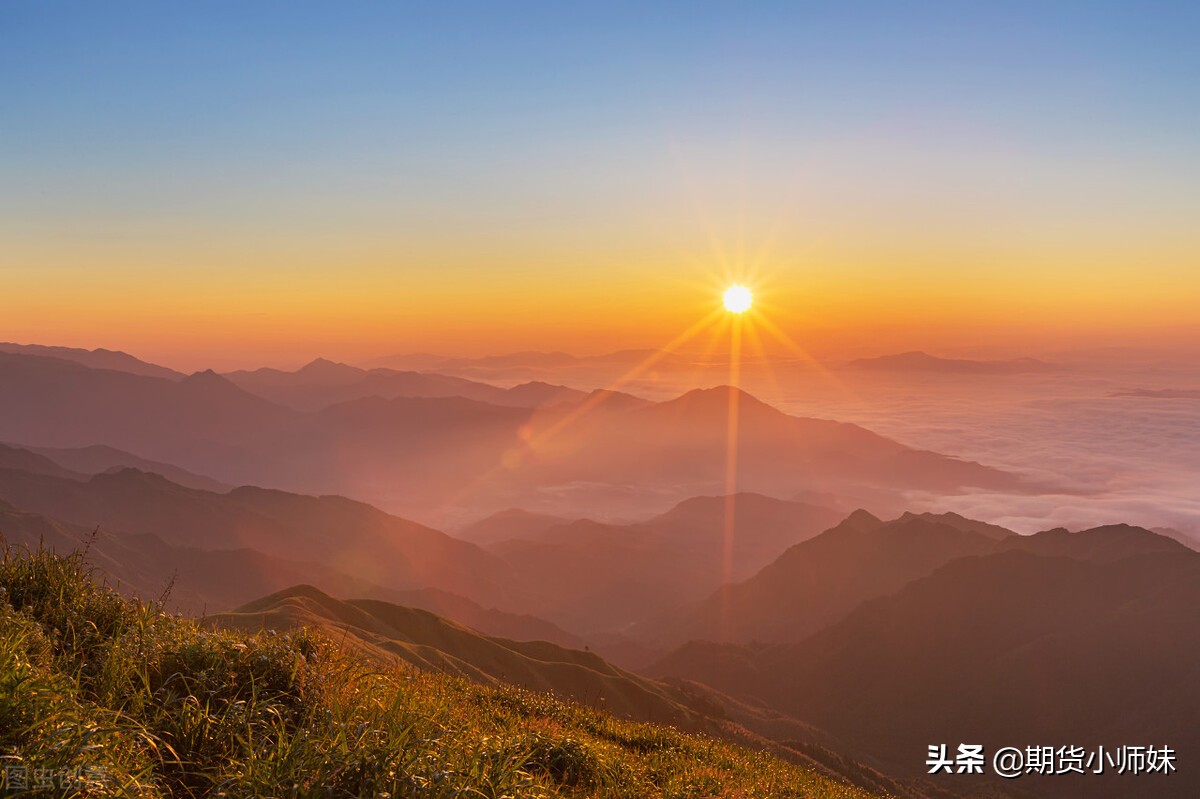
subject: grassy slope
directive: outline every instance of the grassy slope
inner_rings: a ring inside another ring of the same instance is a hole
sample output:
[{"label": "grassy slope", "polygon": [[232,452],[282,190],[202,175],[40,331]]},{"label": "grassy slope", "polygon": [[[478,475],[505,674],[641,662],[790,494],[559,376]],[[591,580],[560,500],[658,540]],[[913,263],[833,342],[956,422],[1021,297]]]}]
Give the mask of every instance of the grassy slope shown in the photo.
[{"label": "grassy slope", "polygon": [[0,754],[5,763],[70,772],[78,767],[93,786],[59,795],[117,796],[640,797],[868,797],[865,793],[765,755],[665,727],[617,721],[609,715],[517,689],[477,686],[457,677],[380,669],[343,652],[319,632],[251,635],[204,630],[190,620],[164,615],[156,605],[131,601],[94,582],[81,557],[7,556],[0,565]]}]

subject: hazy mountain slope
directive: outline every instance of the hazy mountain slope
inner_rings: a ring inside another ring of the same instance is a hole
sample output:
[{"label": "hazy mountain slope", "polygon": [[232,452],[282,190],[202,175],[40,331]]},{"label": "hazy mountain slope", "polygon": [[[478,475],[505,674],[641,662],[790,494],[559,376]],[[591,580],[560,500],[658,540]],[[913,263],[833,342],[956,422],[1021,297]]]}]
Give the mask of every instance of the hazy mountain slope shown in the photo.
[{"label": "hazy mountain slope", "polygon": [[1022,490],[1025,485],[1014,476],[976,464],[912,449],[851,424],[789,416],[729,387],[691,392],[669,402],[653,403],[603,392],[538,408],[506,407],[460,397],[368,397],[334,405],[314,413],[299,412],[257,397],[210,371],[176,381],[94,369],[57,359],[0,353],[0,439],[27,445],[72,448],[103,444],[236,484],[270,485],[308,493],[336,493],[365,499],[387,508],[447,523],[516,505],[538,512],[632,517],[660,511],[689,496],[724,492],[727,484],[728,422],[731,401],[738,405],[738,489],[785,497],[812,490],[852,494],[855,486],[891,491],[905,488],[952,492],[971,485]]},{"label": "hazy mountain slope", "polygon": [[505,390],[504,404],[515,404],[527,407],[535,407],[571,401],[581,401],[587,397],[589,393],[574,388],[535,380],[519,384]]},{"label": "hazy mountain slope", "polygon": [[860,510],[831,529],[794,546],[748,580],[724,587],[701,601],[633,628],[632,636],[679,644],[692,639],[739,642],[782,642],[799,640],[846,615],[864,601],[889,593],[956,557],[993,551],[997,539],[978,533],[960,517],[915,516],[910,514],[885,523]]},{"label": "hazy mountain slope", "polygon": [[11,469],[69,479],[84,480],[90,475],[66,468],[59,463],[44,455],[27,448],[6,445],[0,443],[0,468]]},{"label": "hazy mountain slope", "polygon": [[[837,735],[860,755],[874,758],[900,773],[920,773],[923,760],[914,756],[914,742],[973,742],[989,746],[1063,744],[1120,746],[1134,741],[1174,746],[1182,759],[1200,750],[1200,737],[1191,714],[1181,709],[1200,707],[1200,555],[1146,531],[1120,526],[1068,534],[1058,531],[999,542],[1007,551],[957,559],[885,597],[865,603],[842,620],[798,643],[754,648],[696,643],[675,652],[648,672],[704,680],[720,690],[751,695]],[[1135,783],[1052,778],[1038,788],[1050,796],[1123,796],[1144,790],[1155,796],[1193,796],[1200,783],[1196,771],[1191,776]],[[1072,552],[1072,557],[1035,555],[1038,550]]]},{"label": "hazy mountain slope", "polygon": [[[532,519],[523,537],[490,546],[530,587],[537,612],[573,629],[618,631],[639,620],[709,594],[729,578],[744,578],[771,561],[790,545],[813,536],[842,516],[830,509],[751,494],[739,494],[732,497],[699,497],[683,502],[667,513],[637,524],[615,525],[584,520],[544,527],[541,519]],[[728,531],[726,520],[730,501],[735,511]]]},{"label": "hazy mountain slope", "polygon": [[436,589],[402,591],[382,586],[336,570],[325,564],[272,556],[250,548],[208,550],[193,546],[172,546],[153,534],[134,534],[70,524],[50,517],[20,510],[0,499],[0,543],[33,551],[42,546],[62,554],[86,550],[88,562],[97,567],[108,580],[141,597],[159,597],[170,584],[170,606],[191,614],[232,609],[256,598],[302,582],[315,585],[324,591],[366,597],[426,609],[485,634],[524,640],[547,640],[567,647],[584,648],[585,641],[540,618],[485,608],[467,598]]},{"label": "hazy mountain slope", "polygon": [[225,377],[243,389],[273,402],[300,410],[314,411],[339,403],[376,396],[387,399],[399,397],[462,397],[504,406],[531,407],[553,402],[584,397],[584,392],[541,382],[524,384],[508,389],[463,378],[433,373],[378,368],[367,370],[322,359],[317,359],[298,370],[291,372],[268,368],[227,373]]},{"label": "hazy mountain slope", "polygon": [[818,472],[826,480],[844,479],[935,488],[968,485],[1013,485],[1012,477],[980,465],[914,450],[855,425],[787,415],[736,388],[724,387],[690,391],[676,399],[632,410],[617,424],[587,443],[586,455],[574,465],[581,477],[603,470],[623,475],[626,481],[660,483],[668,473],[674,478],[716,482],[724,479],[729,444],[727,432],[731,403],[737,404],[737,433],[738,478],[741,485],[769,485],[780,489],[761,493],[789,494],[800,488],[801,478]]},{"label": "hazy mountain slope", "polygon": [[[1150,741],[1179,747],[1182,758],[1200,750],[1200,736],[1192,718],[1182,718],[1168,709],[1200,707],[1197,661],[1200,651],[1200,559],[1192,555],[1150,555],[1099,564],[1016,552],[956,562],[888,599],[867,606],[841,624],[792,649],[776,653],[763,664],[759,679],[779,706],[855,741],[858,747],[903,768],[908,757],[905,740],[969,740],[997,746],[1020,740],[1069,741],[1087,745]],[[1075,784],[1071,793],[1056,785],[1053,795],[1103,795],[1097,786]],[[1196,794],[1167,794],[1156,780],[1154,796]],[[1193,790],[1200,785],[1195,771],[1187,781]],[[1183,790],[1174,780],[1167,788]]]},{"label": "hazy mountain slope", "polygon": [[322,562],[375,584],[401,589],[437,587],[491,604],[502,598],[505,568],[499,560],[474,546],[437,531],[341,497],[312,497],[249,487],[222,494],[186,488],[159,476],[131,470],[96,475],[84,482],[0,468],[0,497],[20,508],[78,524],[135,533],[152,533],[172,545],[210,549],[251,548],[276,557]]},{"label": "hazy mountain slope", "polygon": [[168,368],[143,361],[126,353],[99,348],[91,350],[77,348],[31,344],[6,343],[0,343],[0,352],[48,357],[75,362],[90,368],[120,371],[139,375],[172,379],[182,379],[184,374]]},{"label": "hazy mountain slope", "polygon": [[41,454],[59,464],[77,472],[89,475],[126,468],[130,468],[161,475],[175,483],[187,487],[222,493],[231,490],[233,486],[205,476],[196,474],[171,464],[151,460],[104,445],[94,445],[86,447],[73,448],[29,447],[31,451]]},{"label": "hazy mountain slope", "polygon": [[850,361],[847,365],[851,369],[878,371],[922,372],[948,374],[980,375],[985,374],[1016,374],[1055,371],[1063,367],[1032,358],[1020,358],[1008,360],[978,360],[942,358],[918,351],[908,352]]},{"label": "hazy mountain slope", "polygon": [[220,477],[257,472],[254,460],[292,430],[294,434],[298,417],[294,413],[245,392],[213,373],[197,373],[179,381],[91,368],[60,359],[0,353],[0,438],[24,445],[72,448],[101,443]]},{"label": "hazy mountain slope", "polygon": [[552,515],[535,513],[518,508],[510,508],[493,514],[454,531],[455,536],[483,547],[487,547],[500,542],[515,539],[533,540],[541,533],[550,528],[569,523],[570,519]]},{"label": "hazy mountain slope", "polygon": [[392,591],[385,595],[378,592],[363,596],[384,599],[395,604],[427,611],[478,631],[486,635],[520,641],[539,640],[574,649],[584,649],[588,644],[583,638],[568,632],[553,623],[532,615],[507,613],[494,608],[485,608],[469,599],[437,589],[430,588],[408,591]]},{"label": "hazy mountain slope", "polygon": [[66,523],[44,515],[23,511],[0,499],[0,536],[7,546],[36,551],[41,545],[60,554],[86,550],[88,562],[98,568],[105,578],[128,592],[147,598],[161,597],[170,585],[170,607],[192,613],[229,609],[244,603],[249,598],[294,584],[296,579],[310,580],[334,591],[351,591],[364,595],[390,595],[386,590],[323,565],[273,557],[249,548],[208,550],[195,547],[169,545],[156,535],[127,533]]}]

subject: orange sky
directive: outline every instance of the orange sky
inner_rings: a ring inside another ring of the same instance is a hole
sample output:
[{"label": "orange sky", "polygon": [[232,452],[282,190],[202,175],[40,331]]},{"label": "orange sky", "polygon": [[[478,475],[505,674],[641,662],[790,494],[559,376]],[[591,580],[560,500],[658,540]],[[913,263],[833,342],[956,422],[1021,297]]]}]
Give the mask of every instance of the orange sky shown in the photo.
[{"label": "orange sky", "polygon": [[[239,271],[180,264],[171,269],[132,266],[132,257],[89,270],[44,268],[8,270],[0,338],[24,342],[123,349],[153,360],[187,368],[298,364],[318,355],[353,361],[398,352],[429,351],[442,354],[475,355],[530,349],[591,353],[663,344],[713,309],[725,284],[736,279],[755,288],[757,309],[818,356],[833,357],[905,350],[960,351],[982,346],[1019,355],[1094,344],[1174,347],[1198,340],[1194,300],[1200,293],[1200,272],[1164,261],[1143,270],[1088,258],[1075,268],[1039,269],[1036,256],[1027,270],[1005,269],[990,254],[976,257],[974,271],[938,264],[936,251],[927,261],[899,264],[811,252],[791,255],[781,252],[759,257],[760,267],[719,266],[720,256],[669,259],[671,255],[605,262],[570,269],[538,268],[542,256],[528,255],[529,264],[474,270],[468,265],[441,268],[365,267],[316,259],[311,266]],[[161,252],[148,255],[157,263],[170,254]]]}]

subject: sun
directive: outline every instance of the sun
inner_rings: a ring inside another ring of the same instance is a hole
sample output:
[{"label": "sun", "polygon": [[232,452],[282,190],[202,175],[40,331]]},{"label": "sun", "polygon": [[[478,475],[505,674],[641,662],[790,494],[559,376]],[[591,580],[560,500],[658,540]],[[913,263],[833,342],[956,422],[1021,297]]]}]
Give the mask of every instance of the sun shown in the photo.
[{"label": "sun", "polygon": [[730,286],[724,293],[723,298],[723,303],[726,310],[733,313],[740,314],[746,312],[751,307],[753,298],[750,289],[742,285],[735,284]]}]

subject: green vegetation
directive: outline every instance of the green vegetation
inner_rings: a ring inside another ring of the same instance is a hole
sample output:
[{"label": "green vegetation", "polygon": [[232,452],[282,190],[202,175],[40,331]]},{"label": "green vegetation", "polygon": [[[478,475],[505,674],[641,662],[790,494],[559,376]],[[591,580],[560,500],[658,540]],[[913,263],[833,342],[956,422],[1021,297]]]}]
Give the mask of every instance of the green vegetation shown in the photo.
[{"label": "green vegetation", "polygon": [[130,600],[94,580],[82,556],[6,555],[0,566],[0,756],[10,778],[7,795],[22,795],[25,781],[29,795],[173,797],[639,797],[867,797],[864,793],[766,755],[663,727],[618,721],[605,714],[520,690],[487,688],[439,674],[405,672],[360,660],[318,632],[249,635],[206,630],[194,621],[164,614],[160,604]]}]

